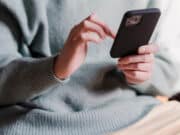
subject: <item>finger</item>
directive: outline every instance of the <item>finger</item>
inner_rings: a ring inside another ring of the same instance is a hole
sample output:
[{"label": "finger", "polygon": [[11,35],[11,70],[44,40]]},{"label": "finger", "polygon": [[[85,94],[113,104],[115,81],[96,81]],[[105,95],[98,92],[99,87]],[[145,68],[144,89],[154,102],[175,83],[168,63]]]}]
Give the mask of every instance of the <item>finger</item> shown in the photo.
[{"label": "finger", "polygon": [[90,42],[99,43],[103,41],[97,33],[93,32],[85,32],[81,34],[80,33],[78,41],[87,42],[85,43]]},{"label": "finger", "polygon": [[152,71],[152,67],[153,63],[132,63],[134,64],[121,65],[123,64],[118,64],[118,67],[122,70],[128,70],[141,71],[145,72]]},{"label": "finger", "polygon": [[89,16],[88,20],[89,20],[97,24],[98,25],[99,25],[103,28],[107,35],[108,35],[114,39],[116,36],[115,32],[112,31],[108,26],[109,25],[107,25],[102,21],[98,18],[96,14],[91,14],[93,15]]},{"label": "finger", "polygon": [[133,71],[129,70],[124,70],[126,71],[123,71],[126,77],[127,78],[133,80],[137,82],[142,82],[147,80],[150,79],[151,75],[151,73],[149,72]]},{"label": "finger", "polygon": [[88,31],[97,32],[95,33],[99,34],[100,37],[104,39],[106,36],[107,36],[102,27],[94,23],[87,20],[86,20],[81,23],[81,27],[83,30],[84,31]]},{"label": "finger", "polygon": [[123,65],[124,64],[140,63],[150,63],[154,61],[154,55],[152,54],[145,54],[143,55],[138,55],[128,56],[124,58],[119,59],[119,63]]},{"label": "finger", "polygon": [[150,53],[155,54],[158,50],[159,49],[157,45],[150,44],[152,45],[146,45],[139,47],[138,52],[138,54],[152,54]]}]

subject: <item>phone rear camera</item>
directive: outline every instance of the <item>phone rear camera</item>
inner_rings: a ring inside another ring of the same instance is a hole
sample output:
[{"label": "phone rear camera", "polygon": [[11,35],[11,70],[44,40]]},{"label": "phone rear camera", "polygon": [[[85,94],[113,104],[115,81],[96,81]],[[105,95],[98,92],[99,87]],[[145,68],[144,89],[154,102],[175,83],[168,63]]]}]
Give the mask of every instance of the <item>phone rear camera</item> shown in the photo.
[{"label": "phone rear camera", "polygon": [[142,16],[138,15],[130,17],[126,20],[126,27],[134,26],[139,24],[141,22],[142,18]]}]

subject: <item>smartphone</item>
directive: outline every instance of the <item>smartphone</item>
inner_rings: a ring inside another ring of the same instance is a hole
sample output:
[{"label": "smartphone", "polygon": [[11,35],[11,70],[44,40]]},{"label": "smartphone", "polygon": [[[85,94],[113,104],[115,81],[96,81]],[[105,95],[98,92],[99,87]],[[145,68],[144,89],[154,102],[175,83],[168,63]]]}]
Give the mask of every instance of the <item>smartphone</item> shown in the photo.
[{"label": "smartphone", "polygon": [[121,24],[114,42],[110,52],[111,57],[113,58],[117,58],[124,57],[130,55],[137,54],[138,49],[140,46],[148,44],[149,41],[157,24],[161,14],[161,11],[157,8],[150,8],[152,9],[134,10],[133,10],[126,12],[124,16]]}]

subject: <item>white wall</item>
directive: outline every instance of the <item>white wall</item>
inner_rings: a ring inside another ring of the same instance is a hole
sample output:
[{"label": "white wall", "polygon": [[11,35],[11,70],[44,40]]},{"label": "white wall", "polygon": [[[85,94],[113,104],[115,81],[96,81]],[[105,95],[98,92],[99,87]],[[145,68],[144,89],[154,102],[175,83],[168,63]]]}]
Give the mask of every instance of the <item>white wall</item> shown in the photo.
[{"label": "white wall", "polygon": [[168,6],[169,8],[169,10],[167,12],[167,16],[165,20],[163,21],[162,26],[162,35],[161,40],[165,41],[166,42],[165,45],[170,51],[172,57],[175,62],[179,62],[180,64],[180,0],[163,0],[164,4],[164,6]]}]

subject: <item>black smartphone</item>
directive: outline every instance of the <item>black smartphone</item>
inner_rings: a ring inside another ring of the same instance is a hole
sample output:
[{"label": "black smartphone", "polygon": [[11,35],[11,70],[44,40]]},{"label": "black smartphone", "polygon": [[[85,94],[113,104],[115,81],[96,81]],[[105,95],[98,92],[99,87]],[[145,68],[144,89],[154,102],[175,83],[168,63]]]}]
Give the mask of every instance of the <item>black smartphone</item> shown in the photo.
[{"label": "black smartphone", "polygon": [[124,16],[118,32],[113,45],[110,52],[111,57],[116,58],[124,57],[129,55],[136,54],[137,54],[138,49],[140,46],[148,44],[149,41],[157,24],[161,14],[161,11],[157,8],[150,8],[152,9],[134,10],[126,12]]}]

